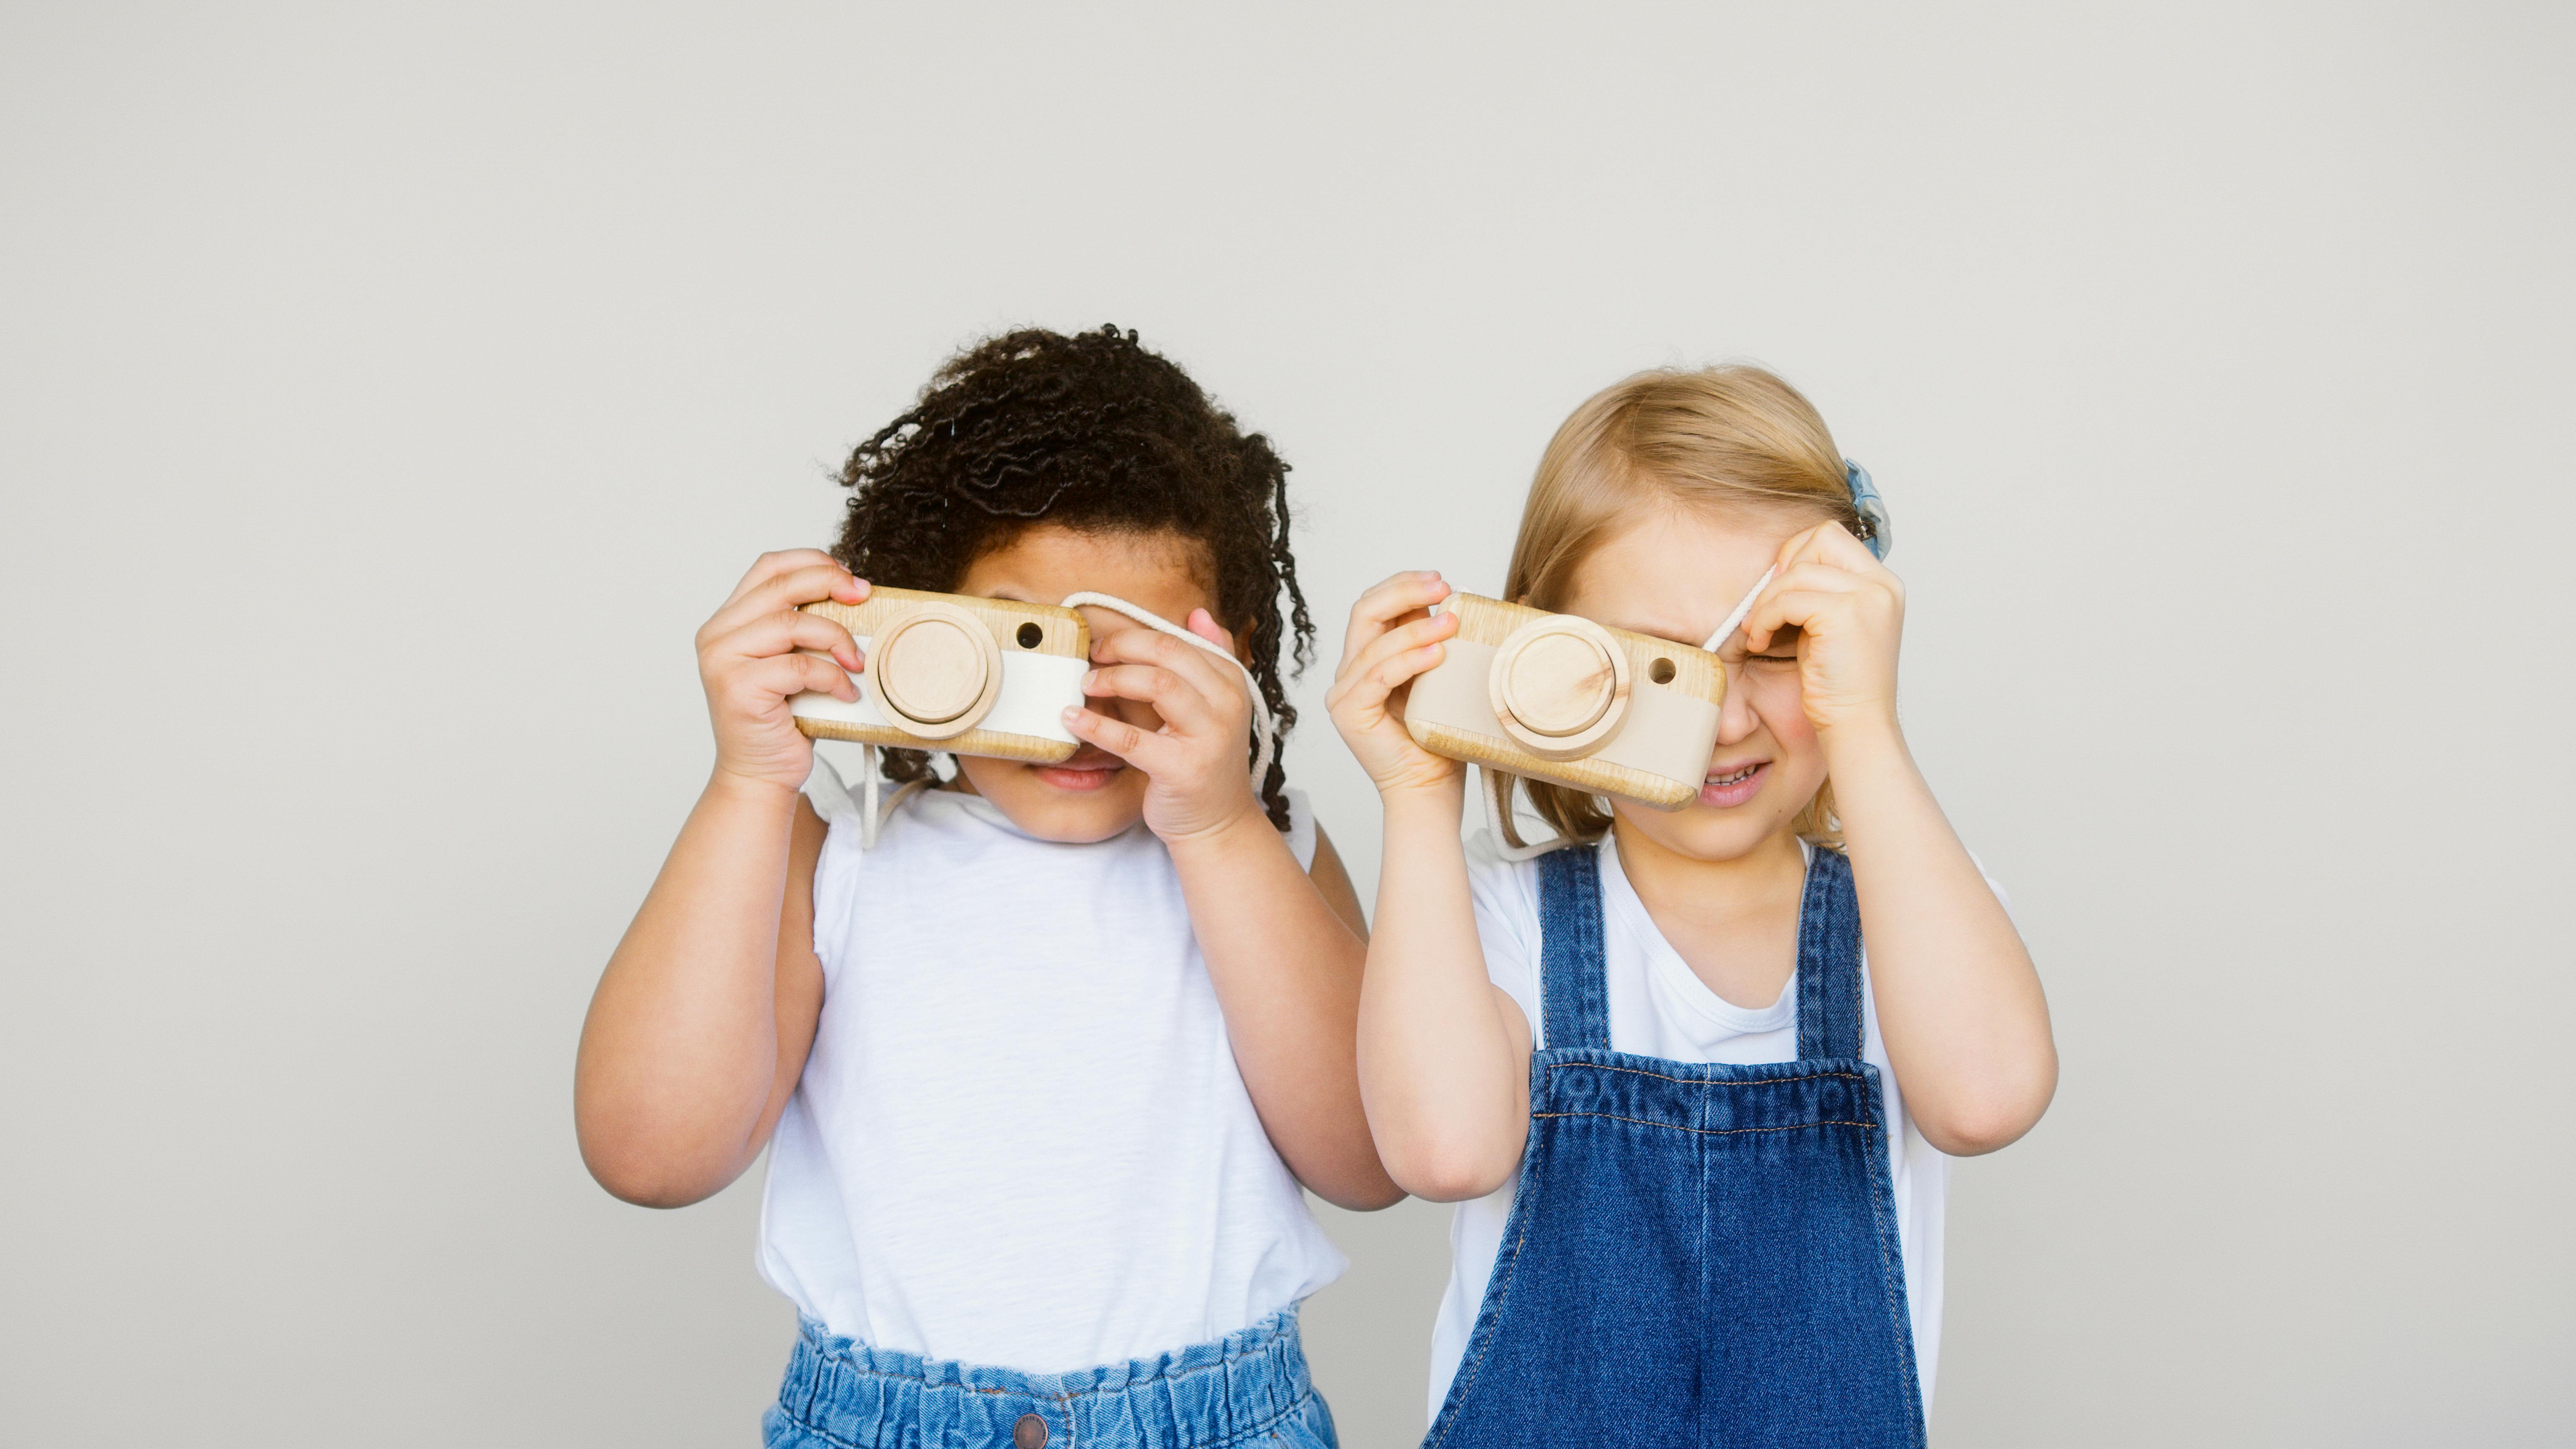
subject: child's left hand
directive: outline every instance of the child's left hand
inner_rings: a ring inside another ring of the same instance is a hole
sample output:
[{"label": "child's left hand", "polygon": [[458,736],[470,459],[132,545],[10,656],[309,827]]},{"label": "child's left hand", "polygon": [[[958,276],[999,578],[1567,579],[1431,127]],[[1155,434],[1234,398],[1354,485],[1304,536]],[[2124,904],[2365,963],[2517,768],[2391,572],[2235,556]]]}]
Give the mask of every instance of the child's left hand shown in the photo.
[{"label": "child's left hand", "polygon": [[[1093,649],[1094,668],[1082,686],[1090,699],[1127,699],[1147,705],[1160,726],[1137,723],[1089,708],[1067,709],[1065,717],[1070,733],[1143,771],[1149,780],[1142,808],[1147,826],[1166,842],[1212,833],[1261,808],[1249,776],[1251,707],[1242,673],[1202,650],[1150,628],[1135,626],[1101,637]],[[1193,609],[1185,623],[1190,631],[1233,654],[1233,641],[1205,609]]]},{"label": "child's left hand", "polygon": [[1757,654],[1771,647],[1773,636],[1786,627],[1799,630],[1797,649],[1804,713],[1824,742],[1881,727],[1895,732],[1897,671],[1904,604],[1903,583],[1840,524],[1829,521],[1795,535],[1783,545],[1776,559],[1777,574],[1757,599],[1743,626],[1747,650]]}]

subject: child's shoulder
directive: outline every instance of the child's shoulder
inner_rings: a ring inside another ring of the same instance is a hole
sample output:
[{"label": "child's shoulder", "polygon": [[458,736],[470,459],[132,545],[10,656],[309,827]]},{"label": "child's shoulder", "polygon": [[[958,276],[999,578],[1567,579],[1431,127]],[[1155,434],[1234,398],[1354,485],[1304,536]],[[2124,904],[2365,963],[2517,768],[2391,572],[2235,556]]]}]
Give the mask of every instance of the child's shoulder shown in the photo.
[{"label": "child's shoulder", "polygon": [[[1522,855],[1509,849],[1490,828],[1476,830],[1464,843],[1471,895],[1481,915],[1527,922],[1534,930],[1539,910],[1541,855]],[[1586,850],[1578,845],[1567,849]]]}]

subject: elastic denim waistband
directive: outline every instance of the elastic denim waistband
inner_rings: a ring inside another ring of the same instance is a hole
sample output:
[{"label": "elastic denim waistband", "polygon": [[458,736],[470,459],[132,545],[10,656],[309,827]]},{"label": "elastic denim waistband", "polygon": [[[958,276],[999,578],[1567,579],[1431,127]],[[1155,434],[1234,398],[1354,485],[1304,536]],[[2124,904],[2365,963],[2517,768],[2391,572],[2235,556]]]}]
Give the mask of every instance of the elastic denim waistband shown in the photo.
[{"label": "elastic denim waistband", "polygon": [[1292,1308],[1227,1337],[1153,1357],[1060,1374],[1038,1375],[912,1355],[835,1335],[818,1322],[804,1320],[779,1396],[778,1412],[827,1440],[866,1449],[901,1445],[1010,1444],[1019,1419],[1033,1413],[1046,1424],[1049,1449],[1216,1449],[1271,1432],[1281,1420],[1298,1411],[1313,1391]]}]

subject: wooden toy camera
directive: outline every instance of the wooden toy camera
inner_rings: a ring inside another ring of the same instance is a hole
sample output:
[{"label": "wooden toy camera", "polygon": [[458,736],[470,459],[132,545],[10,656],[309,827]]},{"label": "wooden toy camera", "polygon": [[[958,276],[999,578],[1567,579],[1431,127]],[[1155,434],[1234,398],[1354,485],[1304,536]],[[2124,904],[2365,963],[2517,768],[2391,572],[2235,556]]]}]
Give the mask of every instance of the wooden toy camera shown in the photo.
[{"label": "wooden toy camera", "polygon": [[1715,656],[1697,647],[1599,625],[1587,619],[1457,593],[1443,606],[1460,621],[1439,665],[1413,679],[1405,709],[1406,728],[1417,743],[1436,754],[1495,770],[1673,810],[1692,802],[1703,786],[1718,731],[1726,677]]},{"label": "wooden toy camera", "polygon": [[848,629],[865,657],[855,704],[811,690],[791,697],[789,704],[798,729],[809,737],[1049,763],[1063,762],[1081,746],[1061,722],[1064,708],[1083,703],[1082,678],[1089,669],[1090,631],[1078,612],[1063,607],[878,587],[857,606],[826,600],[803,607]]}]

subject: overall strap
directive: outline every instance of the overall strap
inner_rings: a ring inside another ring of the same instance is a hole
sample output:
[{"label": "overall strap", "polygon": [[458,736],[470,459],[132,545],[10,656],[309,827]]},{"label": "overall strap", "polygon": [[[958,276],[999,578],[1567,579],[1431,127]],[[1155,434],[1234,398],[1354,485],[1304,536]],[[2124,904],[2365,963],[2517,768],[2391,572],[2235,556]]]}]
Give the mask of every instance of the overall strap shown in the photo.
[{"label": "overall strap", "polygon": [[1540,875],[1541,979],[1543,1002],[1542,1049],[1587,1048],[1607,1049],[1610,1045],[1607,1003],[1598,846],[1578,846],[1555,850],[1538,858]]},{"label": "overall strap", "polygon": [[1841,852],[1817,845],[1807,871],[1798,927],[1798,1058],[1856,1059],[1862,1056],[1864,1043],[1860,919],[1849,859]]}]

